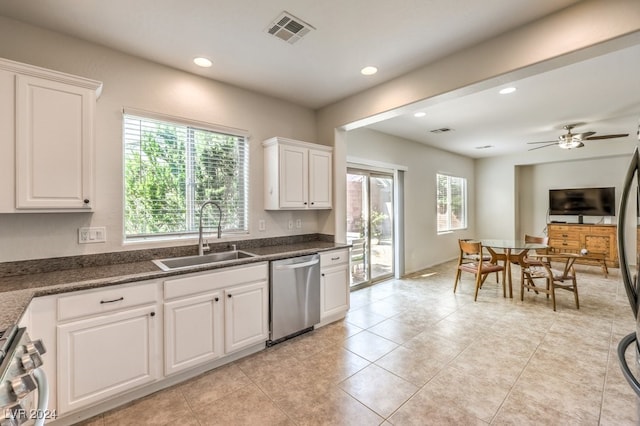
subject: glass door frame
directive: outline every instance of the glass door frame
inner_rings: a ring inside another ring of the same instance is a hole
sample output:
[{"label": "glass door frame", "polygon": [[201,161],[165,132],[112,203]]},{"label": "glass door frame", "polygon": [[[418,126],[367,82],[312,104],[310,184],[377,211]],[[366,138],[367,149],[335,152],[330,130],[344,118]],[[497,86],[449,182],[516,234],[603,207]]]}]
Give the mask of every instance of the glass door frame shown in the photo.
[{"label": "glass door frame", "polygon": [[[363,261],[366,276],[364,280],[350,286],[351,290],[368,286],[395,276],[396,266],[396,226],[395,222],[396,206],[396,186],[395,177],[393,172],[386,172],[359,167],[348,166],[347,171],[347,175],[359,175],[364,177],[366,183],[363,187],[367,205],[362,207],[366,208],[366,221],[364,235],[365,244]],[[372,211],[371,192],[372,179],[381,178],[390,180],[391,197],[390,226],[389,224],[392,251],[390,255],[391,269],[389,273],[378,275],[372,278],[372,268],[373,264],[372,257]],[[353,274],[352,269],[349,273]]]}]

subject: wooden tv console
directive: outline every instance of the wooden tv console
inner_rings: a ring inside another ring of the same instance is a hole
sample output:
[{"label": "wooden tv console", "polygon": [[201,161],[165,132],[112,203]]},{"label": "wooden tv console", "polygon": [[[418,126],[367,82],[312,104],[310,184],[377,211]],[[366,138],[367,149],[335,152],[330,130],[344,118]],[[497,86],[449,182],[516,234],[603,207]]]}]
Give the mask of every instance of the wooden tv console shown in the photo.
[{"label": "wooden tv console", "polygon": [[589,252],[576,261],[576,263],[591,264],[596,264],[602,266],[605,277],[607,273],[607,267],[619,267],[619,261],[617,249],[617,226],[613,224],[581,224],[559,223],[549,223],[547,227],[550,247],[556,251],[563,252],[567,252],[580,253],[583,248]]}]

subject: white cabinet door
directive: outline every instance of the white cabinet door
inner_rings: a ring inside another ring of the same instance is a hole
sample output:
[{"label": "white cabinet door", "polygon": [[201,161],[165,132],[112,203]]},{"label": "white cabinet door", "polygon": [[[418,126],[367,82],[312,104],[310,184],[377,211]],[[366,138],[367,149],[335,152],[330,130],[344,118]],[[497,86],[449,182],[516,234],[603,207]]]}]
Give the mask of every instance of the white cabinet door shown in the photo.
[{"label": "white cabinet door", "polygon": [[332,208],[332,156],[331,152],[311,150],[309,152],[309,208]]},{"label": "white cabinet door", "polygon": [[225,290],[225,352],[229,353],[268,340],[268,283],[265,281],[256,283],[236,286]]},{"label": "white cabinet door", "polygon": [[263,142],[264,152],[264,201],[266,210],[327,209],[332,208],[332,148],[285,138],[275,137]]},{"label": "white cabinet door", "polygon": [[224,326],[222,292],[213,292],[205,294],[186,298],[165,303],[164,308],[165,340],[164,344],[165,364],[165,375],[169,375],[217,358],[223,354],[223,340]]},{"label": "white cabinet door", "polygon": [[92,186],[92,169],[93,119],[95,99],[95,92],[88,89],[32,76],[16,75],[16,209],[79,209],[90,210],[93,201]]},{"label": "white cabinet door", "polygon": [[321,319],[325,319],[336,314],[343,314],[349,309],[349,274],[348,265],[342,265],[325,269],[321,274]]},{"label": "white cabinet door", "polygon": [[308,204],[308,149],[295,146],[281,145],[280,150],[280,208],[306,208]]},{"label": "white cabinet door", "polygon": [[154,381],[158,378],[158,346],[161,324],[157,324],[156,306],[152,305],[97,317],[79,320],[57,326],[58,353],[57,372],[58,387],[57,391],[59,412],[62,414],[92,405],[106,398]]},{"label": "white cabinet door", "polygon": [[321,253],[321,325],[325,325],[331,322],[344,317],[349,308],[350,297],[349,254],[349,249],[338,250]]}]

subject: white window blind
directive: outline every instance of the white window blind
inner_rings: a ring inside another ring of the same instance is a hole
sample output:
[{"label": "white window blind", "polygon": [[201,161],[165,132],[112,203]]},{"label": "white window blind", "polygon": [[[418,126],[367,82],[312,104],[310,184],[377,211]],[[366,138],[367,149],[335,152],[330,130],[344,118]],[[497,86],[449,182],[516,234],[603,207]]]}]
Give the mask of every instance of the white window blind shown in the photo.
[{"label": "white window blind", "polygon": [[442,174],[437,174],[437,232],[446,232],[454,230],[465,229],[467,226],[467,202],[466,179]]},{"label": "white window blind", "polygon": [[[198,233],[199,209],[203,202],[211,200],[219,204],[222,210],[222,232],[248,232],[248,146],[245,135],[218,132],[168,120],[159,119],[157,115],[146,117],[125,113],[123,130],[124,150],[124,205],[125,239]],[[215,230],[218,224],[219,213],[215,207],[207,206],[203,215],[203,226]]]}]

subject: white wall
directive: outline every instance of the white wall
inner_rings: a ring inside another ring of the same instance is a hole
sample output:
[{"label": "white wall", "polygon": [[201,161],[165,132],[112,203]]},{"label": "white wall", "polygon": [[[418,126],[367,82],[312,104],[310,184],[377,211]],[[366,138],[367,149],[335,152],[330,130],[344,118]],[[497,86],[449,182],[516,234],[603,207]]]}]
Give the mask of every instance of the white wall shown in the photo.
[{"label": "white wall", "polygon": [[[422,144],[366,129],[358,129],[346,133],[348,156],[408,167],[405,173],[404,213],[405,245],[405,272],[410,273],[455,258],[458,253],[457,239],[475,236],[475,227],[474,223],[475,211],[474,161],[472,159],[432,148]],[[468,183],[468,213],[469,221],[467,230],[438,235],[436,215],[436,175],[440,172],[466,178]]]},{"label": "white wall", "polygon": [[[8,261],[116,251],[150,246],[122,246],[122,107],[130,107],[248,130],[250,134],[250,238],[317,232],[319,217],[326,217],[327,213],[305,212],[267,212],[263,210],[262,155],[261,141],[275,135],[316,142],[315,112],[293,104],[143,60],[90,43],[27,25],[0,16],[0,57],[102,81],[104,85],[102,95],[97,102],[96,115],[96,176],[95,213],[53,214],[0,214],[0,261]],[[77,240],[77,228],[83,226],[106,226],[108,241],[103,244],[78,245]],[[288,218],[301,218],[304,224],[301,230],[288,231],[287,226]],[[257,232],[257,223],[262,218],[266,220],[267,232]]]},{"label": "white wall", "polygon": [[[552,163],[518,167],[521,178],[519,189],[521,210],[520,220],[522,232],[540,234],[547,224],[548,194],[548,189],[595,187],[616,187],[616,211],[620,198],[622,186],[629,160],[629,156],[617,156],[593,160],[572,161],[559,163]],[[561,220],[569,222],[577,222],[577,216],[552,216],[550,220]],[[584,216],[584,223],[597,223],[603,220],[603,217]],[[614,216],[611,220],[616,221]]]}]

